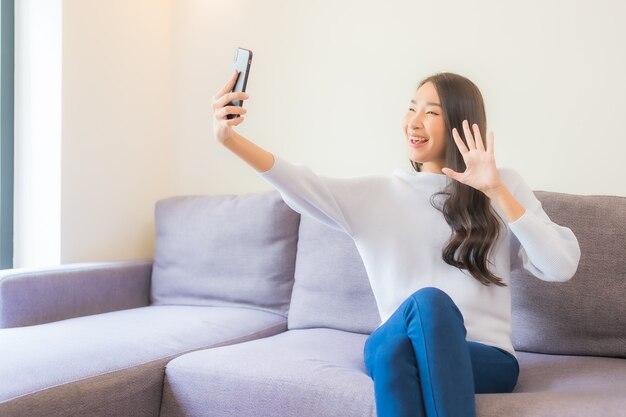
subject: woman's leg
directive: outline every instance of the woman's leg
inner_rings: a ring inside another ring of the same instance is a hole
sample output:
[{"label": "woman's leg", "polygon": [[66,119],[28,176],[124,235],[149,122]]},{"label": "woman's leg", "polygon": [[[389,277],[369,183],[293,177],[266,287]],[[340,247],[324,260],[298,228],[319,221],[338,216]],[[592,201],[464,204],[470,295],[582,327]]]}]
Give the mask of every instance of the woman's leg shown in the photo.
[{"label": "woman's leg", "polygon": [[[383,336],[381,331],[373,338],[369,337],[368,341],[376,341],[376,336],[384,338],[384,342],[379,344],[375,342],[366,344],[366,366],[370,375],[373,379],[377,413],[377,417],[394,416],[425,416],[418,371],[412,344],[409,338],[404,334],[391,334]],[[374,352],[368,353],[369,348],[374,349]]]},{"label": "woman's leg", "polygon": [[511,393],[516,386],[519,374],[519,365],[517,359],[509,353],[501,349],[491,346],[475,342],[467,342],[469,347],[473,370],[475,390],[476,394],[487,393]]},{"label": "woman's leg", "polygon": [[[451,417],[456,416],[475,416],[475,388],[471,357],[462,315],[450,297],[444,292],[435,288],[425,288],[416,292],[405,301],[388,320],[367,339],[364,351],[366,367],[374,382],[378,417],[405,416]],[[480,346],[475,346],[478,359],[484,351]]]}]

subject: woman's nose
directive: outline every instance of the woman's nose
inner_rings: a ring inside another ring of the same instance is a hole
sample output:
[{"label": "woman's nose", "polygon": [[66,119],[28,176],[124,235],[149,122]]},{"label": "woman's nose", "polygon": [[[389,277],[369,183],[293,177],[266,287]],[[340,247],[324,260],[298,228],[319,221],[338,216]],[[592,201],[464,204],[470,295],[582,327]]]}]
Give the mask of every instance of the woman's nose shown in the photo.
[{"label": "woman's nose", "polygon": [[415,114],[409,119],[409,123],[408,124],[411,129],[415,130],[422,126],[422,120],[419,114]]}]

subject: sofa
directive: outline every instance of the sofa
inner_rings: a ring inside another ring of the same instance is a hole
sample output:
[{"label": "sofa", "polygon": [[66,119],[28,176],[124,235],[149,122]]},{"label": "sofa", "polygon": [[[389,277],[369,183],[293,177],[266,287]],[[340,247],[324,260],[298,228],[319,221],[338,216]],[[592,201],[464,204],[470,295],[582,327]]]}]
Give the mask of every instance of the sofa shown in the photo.
[{"label": "sofa", "polygon": [[[151,259],[70,264],[55,267],[5,270],[0,272],[0,417],[23,416],[265,416],[305,417],[332,416],[376,416],[373,383],[365,371],[362,353],[364,342],[380,321],[362,261],[351,237],[291,209],[276,190],[238,195],[176,196],[158,201],[155,206],[155,251]],[[512,279],[512,333],[521,368],[518,384],[512,394],[480,394],[476,396],[478,416],[626,416],[626,257],[626,197],[588,196],[536,191],[545,210],[554,221],[571,228],[579,239],[582,255],[577,274],[567,283],[542,282],[523,270],[515,270]]]}]

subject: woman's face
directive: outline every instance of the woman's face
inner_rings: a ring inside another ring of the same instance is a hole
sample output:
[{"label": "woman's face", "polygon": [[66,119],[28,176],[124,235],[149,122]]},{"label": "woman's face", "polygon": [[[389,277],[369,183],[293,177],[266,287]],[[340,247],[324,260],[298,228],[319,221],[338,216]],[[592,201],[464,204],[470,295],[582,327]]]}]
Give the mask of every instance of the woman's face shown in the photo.
[{"label": "woman's face", "polygon": [[[407,143],[409,159],[422,164],[422,171],[442,174],[441,168],[445,167],[444,162],[446,131],[442,109],[437,91],[431,82],[427,82],[418,89],[414,97],[409,103],[409,107],[403,121],[403,130]],[[413,143],[412,139],[418,141]]]}]

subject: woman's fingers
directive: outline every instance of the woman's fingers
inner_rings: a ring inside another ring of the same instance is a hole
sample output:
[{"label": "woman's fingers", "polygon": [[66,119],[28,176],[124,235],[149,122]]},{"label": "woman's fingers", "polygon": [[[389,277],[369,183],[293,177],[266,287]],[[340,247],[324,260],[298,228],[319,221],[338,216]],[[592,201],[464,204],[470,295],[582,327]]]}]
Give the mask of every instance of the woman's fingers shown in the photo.
[{"label": "woman's fingers", "polygon": [[[232,92],[239,73],[234,69],[232,76],[228,81],[212,98],[211,106],[213,111],[213,131],[216,138],[220,143],[224,144],[231,136],[233,132],[232,128],[241,124],[245,120],[243,116],[248,111],[242,107],[243,100],[249,98],[248,94],[241,92]],[[227,118],[229,114],[236,114],[238,117]],[[239,105],[233,105],[235,100],[240,100]]]},{"label": "woman's fingers", "polygon": [[469,150],[476,149],[476,145],[470,129],[469,124],[467,120],[464,120],[462,124],[465,135],[465,137]]},{"label": "woman's fingers", "polygon": [[[246,94],[244,93],[234,93],[232,92],[239,73],[235,70],[232,75],[232,76],[224,86],[224,87],[217,92],[213,97],[212,108],[213,106],[214,111],[219,109],[221,107],[225,106],[228,102],[232,100],[234,94]],[[234,98],[239,98],[243,97],[236,96]],[[244,98],[248,98],[246,95]]]},{"label": "woman's fingers", "polygon": [[216,100],[214,104],[215,109],[218,109],[222,107],[227,106],[231,102],[238,100],[242,101],[249,98],[248,94],[244,92],[232,92],[224,95]]},{"label": "woman's fingers", "polygon": [[[215,117],[219,120],[227,119],[227,114],[243,114],[248,111],[242,107],[243,101],[249,97],[247,93],[241,92],[237,92],[235,93],[228,93],[220,98],[213,102],[212,106]],[[233,105],[234,100],[240,100],[242,104],[240,105]]]},{"label": "woman's fingers", "polygon": [[[467,147],[459,145],[460,141],[462,145],[462,140],[458,134],[458,131],[455,136],[456,129],[453,129],[453,135],[458,146],[462,154],[466,152],[474,149],[478,151],[485,152],[485,144],[483,141],[478,124],[475,123],[472,125],[473,133],[469,126],[469,122],[467,120],[463,120],[462,124],[467,144]],[[487,152],[492,151],[493,149],[493,132],[490,132],[488,137]]]},{"label": "woman's fingers", "polygon": [[458,148],[462,155],[468,152],[469,151],[465,144],[463,142],[456,128],[453,128],[452,132],[453,136],[453,137]]},{"label": "woman's fingers", "polygon": [[218,99],[224,95],[225,94],[232,91],[234,85],[238,77],[238,72],[235,68],[231,77],[227,82],[222,89],[221,89],[215,94],[214,99]]},{"label": "woman's fingers", "polygon": [[462,176],[462,174],[455,171],[449,168],[445,167],[446,168],[442,168],[442,172],[449,177],[458,181],[459,181]]},{"label": "woman's fingers", "polygon": [[243,116],[235,118],[231,119],[229,119],[226,123],[227,125],[232,126],[236,126],[243,122],[244,118]]},{"label": "woman's fingers", "polygon": [[220,109],[216,114],[216,118],[219,120],[226,119],[228,114],[237,114],[242,115],[248,112],[247,111],[247,110],[239,106],[225,106]]},{"label": "woman's fingers", "polygon": [[474,135],[476,147],[477,150],[481,151],[485,151],[485,149],[484,145],[478,125],[474,122],[473,127]]}]

